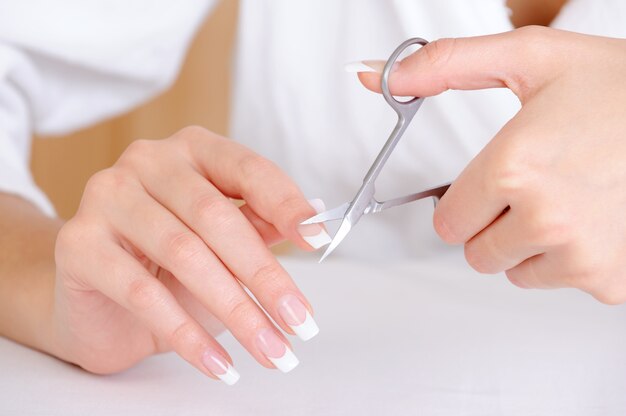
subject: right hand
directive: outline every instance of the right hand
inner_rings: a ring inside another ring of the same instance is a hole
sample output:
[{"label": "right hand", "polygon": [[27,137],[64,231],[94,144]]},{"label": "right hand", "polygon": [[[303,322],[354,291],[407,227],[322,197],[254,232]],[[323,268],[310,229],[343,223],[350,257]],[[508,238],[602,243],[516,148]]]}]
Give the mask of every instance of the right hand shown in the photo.
[{"label": "right hand", "polygon": [[[287,333],[293,334],[294,327],[304,339],[316,334],[311,306],[266,246],[288,238],[304,251],[317,248],[330,239],[321,225],[298,226],[301,221],[315,214],[315,210],[292,181],[272,163],[238,144],[197,127],[188,127],[166,140],[133,142],[114,166],[96,174],[89,180],[77,213],[59,232],[55,252],[57,272],[53,321],[55,332],[53,354],[93,372],[108,373],[119,371],[154,353],[172,350],[208,376],[237,381],[231,358],[213,337],[221,322],[261,365],[288,371],[297,364],[286,339],[270,320],[265,312]],[[242,199],[246,204],[238,209],[229,198]],[[244,285],[256,297],[260,306],[244,291]]]}]

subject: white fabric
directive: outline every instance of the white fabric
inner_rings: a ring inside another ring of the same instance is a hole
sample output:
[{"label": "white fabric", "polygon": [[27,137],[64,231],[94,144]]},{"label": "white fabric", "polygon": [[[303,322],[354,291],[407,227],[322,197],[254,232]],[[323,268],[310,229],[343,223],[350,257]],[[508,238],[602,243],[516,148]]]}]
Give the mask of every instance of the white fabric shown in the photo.
[{"label": "white fabric", "polygon": [[50,215],[53,208],[33,183],[28,170],[31,133],[48,134],[60,134],[89,125],[100,120],[128,110],[169,86],[176,76],[188,45],[209,7],[215,2],[208,0],[193,0],[182,2],[173,2],[165,0],[117,0],[95,1],[67,0],[60,2],[41,0],[0,1],[0,190],[20,195],[34,202]]},{"label": "white fabric", "polygon": [[623,416],[626,412],[626,330],[626,306],[608,307],[575,290],[524,292],[508,284],[503,275],[484,277],[466,267],[460,249],[451,256],[434,261],[403,263],[381,267],[339,261],[335,257],[318,267],[312,259],[284,264],[315,306],[320,335],[305,343],[290,337],[301,365],[288,374],[261,368],[230,335],[219,338],[232,357],[242,379],[232,388],[206,378],[173,353],[154,357],[125,372],[107,377],[94,376],[42,354],[0,339],[0,415],[58,416],[144,415],[227,416],[360,415],[493,416]]}]

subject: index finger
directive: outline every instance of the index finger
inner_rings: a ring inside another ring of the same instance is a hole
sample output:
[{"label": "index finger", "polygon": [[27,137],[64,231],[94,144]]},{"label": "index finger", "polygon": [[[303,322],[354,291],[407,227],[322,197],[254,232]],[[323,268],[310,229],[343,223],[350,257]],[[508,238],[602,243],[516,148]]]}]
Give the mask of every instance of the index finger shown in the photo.
[{"label": "index finger", "polygon": [[331,241],[323,226],[316,224],[303,226],[299,225],[303,220],[316,214],[316,210],[306,198],[296,184],[279,168],[273,163],[234,141],[216,135],[202,128],[188,128],[180,132],[186,135],[191,159],[195,169],[214,184],[223,194],[230,197],[243,199],[259,218],[274,226],[283,237],[293,242],[303,249],[317,249]]},{"label": "index finger", "polygon": [[[394,95],[427,97],[437,95],[447,90],[471,90],[508,87],[524,102],[532,93],[555,77],[563,65],[559,48],[571,48],[571,39],[564,39],[564,35],[577,36],[568,32],[537,27],[528,27],[504,33],[475,37],[439,39],[428,44],[398,63],[389,80],[390,90]],[[380,71],[377,65],[370,65],[376,72],[359,72],[359,78],[366,88],[380,93]],[[584,36],[578,35],[582,41]]]}]

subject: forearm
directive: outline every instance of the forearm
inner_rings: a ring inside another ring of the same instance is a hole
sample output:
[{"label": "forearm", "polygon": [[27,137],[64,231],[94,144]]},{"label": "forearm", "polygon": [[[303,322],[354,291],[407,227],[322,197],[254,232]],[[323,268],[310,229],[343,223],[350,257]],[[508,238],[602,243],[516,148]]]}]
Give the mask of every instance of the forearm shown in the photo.
[{"label": "forearm", "polygon": [[62,224],[60,220],[44,216],[38,209],[28,202],[16,196],[0,193],[0,335],[37,349],[50,351],[53,332],[51,322],[51,314],[54,295],[55,264],[54,259],[54,246],[57,233]]}]

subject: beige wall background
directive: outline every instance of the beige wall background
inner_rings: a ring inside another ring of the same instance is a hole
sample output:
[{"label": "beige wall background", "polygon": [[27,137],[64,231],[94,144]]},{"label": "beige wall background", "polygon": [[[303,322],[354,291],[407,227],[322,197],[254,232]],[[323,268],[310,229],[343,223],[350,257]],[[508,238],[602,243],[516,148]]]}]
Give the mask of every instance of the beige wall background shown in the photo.
[{"label": "beige wall background", "polygon": [[32,168],[36,181],[49,196],[61,217],[68,218],[75,214],[85,184],[92,174],[112,165],[131,141],[138,139],[157,139],[167,137],[186,125],[201,125],[221,134],[227,133],[229,101],[231,56],[236,24],[237,0],[222,0],[200,29],[190,49],[178,79],[171,89],[153,100],[127,114],[64,137],[36,138],[33,145]]}]

